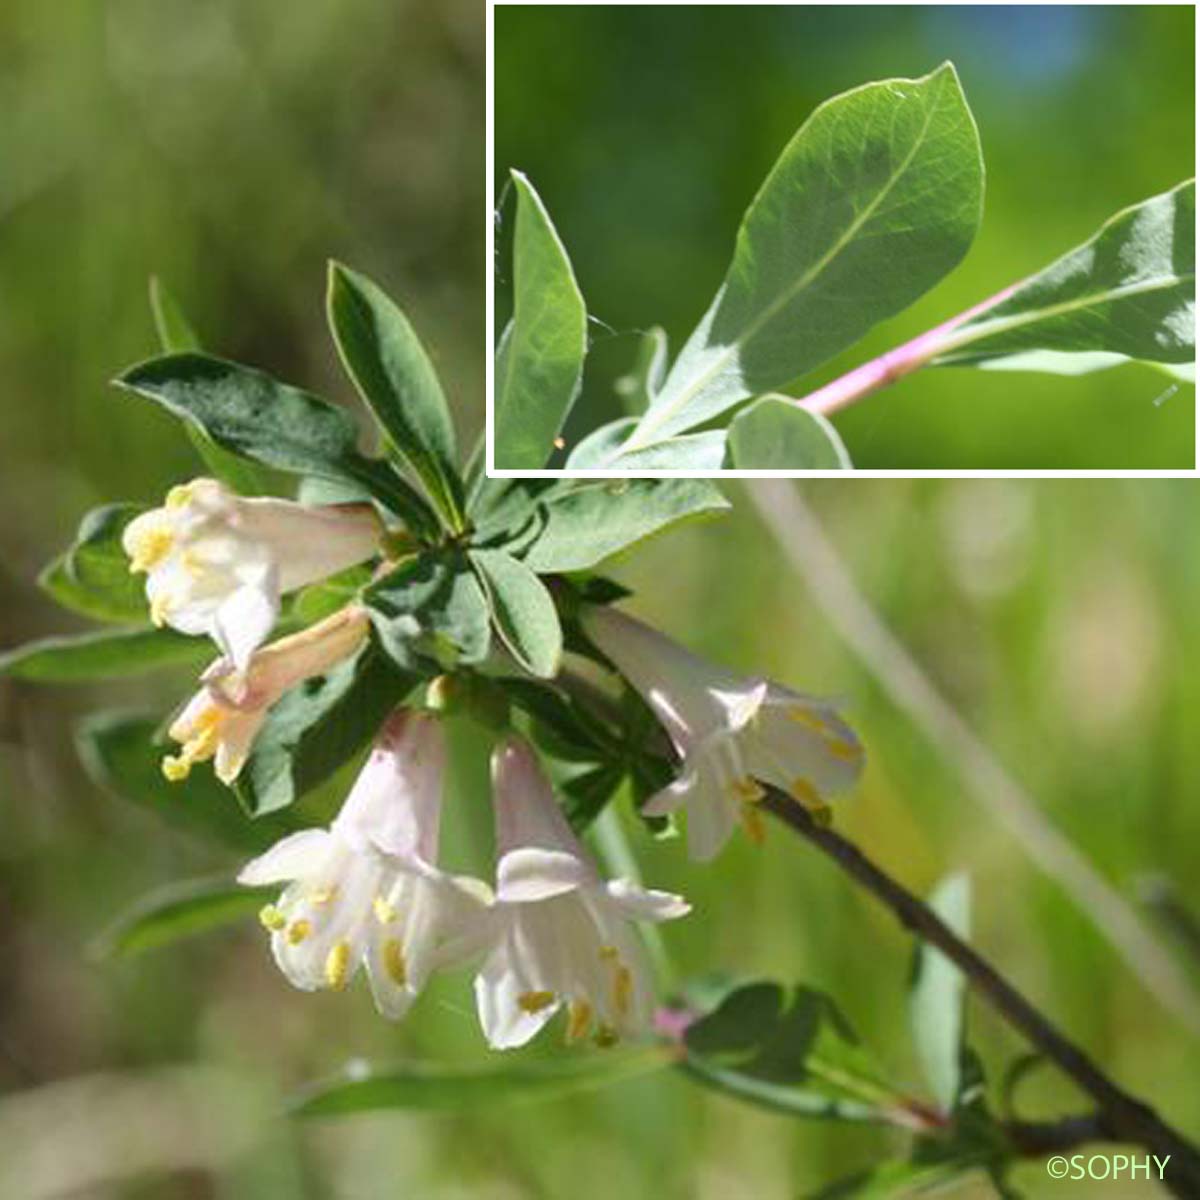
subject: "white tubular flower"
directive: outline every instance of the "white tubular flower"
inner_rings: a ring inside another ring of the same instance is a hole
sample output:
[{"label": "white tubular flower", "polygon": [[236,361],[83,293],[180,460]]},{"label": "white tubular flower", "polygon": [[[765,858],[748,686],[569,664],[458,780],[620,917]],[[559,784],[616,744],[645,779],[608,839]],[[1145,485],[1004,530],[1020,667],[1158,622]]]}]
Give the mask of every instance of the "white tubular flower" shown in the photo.
[{"label": "white tubular flower", "polygon": [[521,1046],[535,1036],[561,1006],[568,1006],[567,1040],[577,1040],[591,1031],[603,1046],[647,1028],[652,1012],[652,993],[640,944],[629,920],[665,920],[683,916],[691,907],[677,895],[645,890],[626,880],[603,881],[567,823],[530,747],[518,738],[509,738],[494,751],[492,766],[499,860],[496,902],[491,914],[490,947],[475,984],[478,1013],[488,1043],[497,1050]]},{"label": "white tubular flower", "polygon": [[235,669],[228,660],[219,659],[201,676],[202,685],[167,731],[182,747],[178,755],[163,758],[163,774],[173,782],[185,779],[194,764],[212,759],[218,779],[230,785],[244,764],[269,708],[289,689],[308,678],[323,674],[358,652],[368,636],[369,620],[363,608],[352,604],[300,632],[281,639],[255,652],[242,672]]},{"label": "white tubular flower", "polygon": [[643,812],[659,816],[686,807],[689,856],[705,862],[716,856],[740,822],[754,840],[762,840],[762,818],[756,806],[763,793],[758,779],[786,791],[806,806],[821,809],[824,796],[845,790],[857,780],[864,759],[860,742],[829,702],[797,693],[765,680],[741,677],[702,660],[656,630],[610,607],[588,608],[580,619],[587,634],[647,702],[666,730],[683,762],[678,778],[644,805]]},{"label": "white tubular flower", "polygon": [[261,910],[260,919],[270,933],[273,958],[289,981],[300,990],[343,989],[361,966],[365,968],[377,1009],[394,1020],[406,1013],[434,969],[454,964],[482,943],[491,891],[479,881],[442,874],[436,866],[445,749],[441,728],[436,718],[400,709],[384,725],[367,762],[331,828],[290,834],[242,870],[238,881],[251,886],[288,882],[279,900]]},{"label": "white tubular flower", "polygon": [[152,621],[190,635],[209,634],[239,671],[245,668],[253,651],[267,638],[277,619],[281,595],[354,565],[376,553],[383,526],[369,505],[316,507],[273,498],[242,498],[214,479],[201,478],[172,489],[162,507],[143,513],[126,527],[122,541],[132,572],[145,571]]}]

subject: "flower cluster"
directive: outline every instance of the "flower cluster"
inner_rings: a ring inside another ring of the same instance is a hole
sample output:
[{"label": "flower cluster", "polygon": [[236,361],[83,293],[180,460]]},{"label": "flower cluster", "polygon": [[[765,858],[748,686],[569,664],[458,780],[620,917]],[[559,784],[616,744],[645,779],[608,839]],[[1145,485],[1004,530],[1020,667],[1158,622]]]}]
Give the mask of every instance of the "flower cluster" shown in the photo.
[{"label": "flower cluster", "polygon": [[[356,782],[330,827],[291,834],[243,868],[238,881],[250,886],[284,885],[279,897],[260,912],[278,968],[297,988],[342,990],[362,967],[380,1013],[402,1018],[434,971],[475,964],[475,1000],[484,1036],[494,1049],[523,1046],[563,1009],[568,1041],[589,1037],[603,1046],[647,1029],[654,991],[634,922],[672,920],[690,911],[685,899],[623,879],[606,879],[571,828],[531,745],[509,731],[491,752],[497,859],[493,881],[449,873],[439,866],[439,833],[446,749],[439,715],[401,706],[384,722]],[[212,759],[219,779],[234,782],[270,709],[289,689],[357,655],[369,637],[369,617],[355,602],[297,633],[264,645],[279,615],[281,594],[376,555],[387,530],[365,506],[312,507],[281,500],[243,500],[212,480],[196,480],[127,526],[123,540],[133,570],[148,572],[147,591],[155,618],[185,632],[210,635],[222,652],[169,730],[182,749],[162,763],[168,779],[182,779],[197,762]],[[664,635],[607,606],[584,606],[580,630],[649,705],[679,755],[678,776],[643,806],[647,815],[686,811],[688,847],[693,859],[711,860],[740,824],[756,840],[763,834],[757,805],[768,783],[815,808],[856,779],[863,757],[858,741],[830,704],[760,680],[737,677],[695,657]]]}]

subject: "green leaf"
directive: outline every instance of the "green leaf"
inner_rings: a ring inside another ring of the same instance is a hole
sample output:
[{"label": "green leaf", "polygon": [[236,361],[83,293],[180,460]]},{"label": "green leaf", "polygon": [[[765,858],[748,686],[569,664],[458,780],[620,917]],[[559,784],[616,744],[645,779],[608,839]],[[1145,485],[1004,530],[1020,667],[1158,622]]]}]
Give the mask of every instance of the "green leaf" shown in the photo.
[{"label": "green leaf", "polygon": [[167,946],[223,926],[243,921],[254,914],[277,892],[278,888],[247,888],[232,883],[223,878],[176,882],[146,895],[120,917],[97,939],[96,952],[103,957],[128,957]]},{"label": "green leaf", "polygon": [[607,467],[610,461],[619,454],[621,448],[638,424],[638,417],[621,418],[592,430],[571,449],[565,465],[568,470],[601,469]]},{"label": "green leaf", "polygon": [[208,769],[196,769],[185,779],[173,784],[164,779],[160,763],[166,749],[156,741],[158,721],[126,713],[100,713],[85,718],[76,730],[76,740],[85,771],[99,787],[139,807],[152,811],[170,825],[186,832],[219,841],[243,853],[259,853],[284,836],[303,826],[285,813],[249,822],[231,790],[220,783]]},{"label": "green leaf", "polygon": [[464,525],[464,495],[456,467],[457,454],[453,424],[437,374],[415,331],[399,307],[371,280],[336,262],[330,262],[327,301],[328,320],[344,366],[400,458],[412,468],[452,532],[460,532]]},{"label": "green leaf", "polygon": [[639,341],[636,359],[630,373],[616,380],[615,389],[626,411],[633,416],[639,416],[648,409],[664,380],[668,361],[668,342],[665,330],[656,326],[642,332]]},{"label": "green leaf", "polygon": [[723,468],[726,450],[726,432],[721,429],[679,435],[656,441],[645,448],[624,452],[623,447],[627,436],[632,433],[636,425],[635,418],[625,418],[595,430],[579,442],[569,457],[566,466],[573,470],[610,470],[615,464],[621,471],[666,470],[715,472]]},{"label": "green leaf", "polygon": [[634,1050],[595,1052],[534,1061],[508,1058],[496,1066],[459,1069],[450,1067],[409,1064],[363,1078],[334,1080],[311,1089],[293,1105],[293,1112],[302,1117],[335,1116],[382,1109],[451,1110],[547,1101],[611,1085],[664,1070],[672,1061],[671,1052],[655,1045]]},{"label": "green leaf", "polygon": [[138,674],[168,666],[181,665],[199,666],[214,656],[211,643],[206,639],[182,635],[171,630],[147,628],[104,630],[69,636],[49,637],[24,644],[0,655],[0,676],[42,682],[77,683]]},{"label": "green leaf", "polygon": [[465,556],[459,550],[432,551],[409,557],[362,594],[380,642],[389,656],[403,668],[429,674],[483,661],[490,647],[490,615],[486,598]]},{"label": "green leaf", "polygon": [[[938,1104],[945,1112],[952,1109],[959,1094],[965,1022],[965,980],[960,970],[938,949],[922,941],[917,948],[913,982],[910,1000],[910,1016],[914,1039],[926,1077]],[[965,874],[955,874],[944,879],[929,897],[928,904],[956,934],[965,939],[969,932],[970,882]]]},{"label": "green leaf", "polygon": [[[196,425],[187,423],[186,431],[198,455],[213,474],[234,490],[245,495],[265,494],[271,490],[269,480],[251,464],[221,449]],[[156,276],[150,279],[150,304],[161,348],[167,354],[200,351],[203,347],[194,328],[176,299]]]},{"label": "green leaf", "polygon": [[843,470],[853,468],[847,450],[833,425],[823,416],[806,410],[787,397],[769,394],[756,401],[737,414],[729,428],[727,448],[734,468],[772,470]]},{"label": "green leaf", "polygon": [[684,520],[714,516],[730,507],[718,489],[708,481],[684,479],[646,480],[640,478],[581,482],[571,491],[556,495],[544,504],[545,525],[536,541],[523,558],[527,566],[539,573],[585,570]]},{"label": "green leaf", "polygon": [[573,830],[578,834],[584,833],[598,818],[625,780],[626,774],[624,767],[618,764],[604,763],[572,777],[561,784],[559,789],[564,798],[563,811]]},{"label": "green leaf", "polygon": [[127,503],[114,503],[89,511],[81,522],[74,542],[68,552],[66,566],[74,581],[107,606],[118,620],[144,622],[149,618],[144,576],[130,572],[130,561],[123,548],[121,539],[126,526],[145,510],[144,506]]},{"label": "green leaf", "polygon": [[565,249],[536,191],[521,172],[511,173],[518,197],[514,246],[514,308],[511,331],[501,348],[495,386],[494,419],[494,458],[497,469],[540,469],[551,456],[554,442],[578,394],[586,349],[586,308]]},{"label": "green leaf", "polygon": [[437,524],[421,497],[384,462],[364,456],[356,448],[358,429],[350,414],[302,390],[278,382],[265,373],[224,360],[190,353],[161,357],[128,369],[115,383],[122,388],[155,401],[175,415],[201,428],[217,445],[229,451],[280,469],[363,486],[407,523],[416,533],[435,533]]},{"label": "green leaf", "polygon": [[[1106,352],[1147,361],[1188,364],[1195,360],[1194,181],[1190,181],[1115,214],[1091,239],[1017,287],[1011,295],[958,328],[945,339],[946,349],[935,362],[944,365],[968,365],[1031,351]],[[1062,359],[1042,359],[1040,370],[1062,365]],[[1038,361],[1026,358],[1025,369]]]},{"label": "green leaf", "polygon": [[373,572],[370,566],[359,564],[305,587],[294,598],[290,612],[291,617],[303,625],[313,624],[339,610],[355,599],[359,592],[371,582]]},{"label": "green leaf", "polygon": [[478,574],[488,600],[495,626],[506,646],[520,664],[536,676],[548,678],[557,673],[561,657],[563,634],[552,597],[546,587],[529,567],[504,551],[476,549],[470,552],[470,559]]},{"label": "green leaf", "polygon": [[509,700],[530,718],[533,740],[552,756],[568,761],[594,763],[621,752],[617,732],[580,705],[568,692],[557,684],[541,680],[506,677],[499,680]]},{"label": "green leaf", "polygon": [[918,80],[894,79],[858,87],[819,106],[788,144],[744,216],[730,269],[711,306],[682,351],[627,449],[639,449],[708,420],[737,402],[778,388],[854,343],[880,321],[899,312],[935,284],[962,259],[977,230],[982,210],[983,170],[977,130],[951,63]]},{"label": "green leaf", "polygon": [[255,817],[287,808],[332,775],[371,741],[388,713],[406,697],[418,680],[395,669],[387,657],[370,645],[352,661],[341,663],[325,676],[309,680],[287,692],[270,710],[233,788],[247,813]]},{"label": "green leaf", "polygon": [[897,1094],[882,1081],[878,1070],[861,1046],[834,1002],[825,994],[802,986],[789,992],[777,984],[764,982],[745,985],[729,993],[712,1012],[688,1026],[684,1038],[687,1056],[682,1065],[687,1072],[706,1084],[769,1108],[802,1116],[861,1121],[886,1121],[898,1102]]}]

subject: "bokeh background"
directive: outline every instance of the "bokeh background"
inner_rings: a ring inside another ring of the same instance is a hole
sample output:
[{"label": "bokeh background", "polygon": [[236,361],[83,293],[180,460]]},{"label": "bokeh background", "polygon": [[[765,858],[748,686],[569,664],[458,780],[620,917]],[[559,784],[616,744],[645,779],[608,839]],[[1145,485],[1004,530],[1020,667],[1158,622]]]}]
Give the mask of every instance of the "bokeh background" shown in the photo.
[{"label": "bokeh background", "polygon": [[[495,12],[495,167],[498,198],[512,166],[525,171],[539,190],[566,244],[595,324],[584,393],[566,433],[569,444],[622,412],[611,384],[634,360],[632,331],[661,323],[675,353],[707,307],[725,272],[742,212],[788,139],[818,102],[871,79],[924,74],[946,58],[954,61],[979,126],[987,171],[984,224],[965,262],[913,306],[795,386],[798,396],[1041,268],[1088,237],[1115,211],[1173,186],[1194,173],[1194,6],[634,6],[502,7]],[[961,369],[924,372],[854,406],[834,419],[858,468],[1191,468],[1194,464],[1194,388],[1185,386],[1155,407],[1168,382],[1146,367],[1130,366],[1075,379]],[[501,294],[506,285],[509,261],[501,256]]]},{"label": "bokeh background", "polygon": [[[478,3],[311,3],[280,13],[268,3],[6,3],[0,29],[0,278],[0,647],[81,627],[42,599],[31,581],[89,507],[116,498],[151,500],[197,468],[175,423],[104,385],[118,369],[155,350],[144,297],[147,274],[162,273],[214,348],[349,402],[322,325],[323,259],[333,253],[371,272],[401,298],[437,358],[466,434],[480,426],[482,362],[482,15]],[[298,1125],[279,1115],[289,1095],[355,1060],[485,1061],[463,976],[441,980],[400,1028],[377,1018],[361,985],[342,996],[301,996],[278,977],[254,923],[125,961],[97,958],[97,937],[140,896],[172,880],[234,870],[236,861],[100,791],[82,771],[71,734],[80,716],[108,705],[165,713],[193,682],[170,673],[115,685],[47,689],[0,680],[0,1189],[2,1200],[170,1200],[595,1197],[785,1200],[871,1161],[894,1146],[880,1131],[795,1123],[712,1095],[671,1074],[548,1105],[439,1115],[391,1113]],[[1155,875],[1195,914],[1200,683],[1200,486],[1190,483],[854,480],[804,488],[871,600],[1059,826],[1134,903]],[[976,888],[976,941],[1115,1074],[1193,1136],[1200,1132],[1197,1050],[1082,916],[969,799],[955,765],[942,759],[833,635],[745,500],[731,487],[732,514],[646,546],[613,572],[636,591],[635,609],[716,660],[845,698],[871,754],[862,787],[839,807],[838,824],[913,887],[924,891],[950,869],[967,868]],[[699,913],[666,933],[679,978],[714,969],[807,982],[833,992],[877,1054],[919,1087],[903,1006],[910,946],[888,919],[812,853],[776,833],[760,851],[739,841],[714,869],[693,869],[677,845],[649,845],[631,830],[648,879],[691,896]],[[458,727],[448,832],[454,857],[480,862],[489,841],[483,739]],[[1109,84],[1090,103],[1134,105],[1175,88],[1168,65],[1188,51],[1180,17],[1149,10],[1125,49],[1133,57],[1154,28],[1159,67],[1130,77],[1113,49]],[[683,193],[659,229],[615,221],[608,245],[639,227],[660,256],[620,303],[676,295],[668,277],[688,264],[661,236],[696,219]],[[1158,124],[1118,165],[1094,155],[1108,186],[1190,127],[1190,108],[1161,105]],[[981,1007],[971,1006],[975,1035],[994,1075],[1024,1048]],[[1047,1115],[1081,1106],[1050,1070],[1028,1080],[1027,1112]],[[803,69],[814,100],[877,69],[815,82],[841,47],[833,35]],[[895,34],[872,51],[879,71],[921,69],[930,56],[918,55]],[[741,193],[703,237],[715,281]],[[702,105],[706,130],[724,119],[719,101],[690,85],[676,99],[682,113]],[[764,92],[762,119],[778,123],[748,179],[791,128]],[[1079,186],[1080,225],[1088,227],[1115,206]],[[1034,1196],[1057,1188],[1034,1162],[1019,1177]],[[997,119],[1037,81],[996,93]],[[604,83],[606,112],[620,98],[619,71]],[[746,93],[767,86],[758,69],[739,76]],[[1162,935],[1186,963],[1186,942],[1164,925]],[[725,70],[714,37],[705,69]],[[533,1056],[560,1052],[552,1034]],[[1146,186],[1170,183],[1170,162]]]}]

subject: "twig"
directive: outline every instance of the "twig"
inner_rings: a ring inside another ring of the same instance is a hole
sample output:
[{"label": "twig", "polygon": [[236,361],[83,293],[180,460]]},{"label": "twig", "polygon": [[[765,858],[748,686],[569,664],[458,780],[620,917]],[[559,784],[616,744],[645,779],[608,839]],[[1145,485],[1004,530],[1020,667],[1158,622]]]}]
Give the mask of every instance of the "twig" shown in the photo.
[{"label": "twig", "polygon": [[950,346],[948,335],[971,319],[1007,298],[1019,286],[1014,284],[930,330],[851,371],[819,389],[796,401],[799,406],[822,415],[829,415],[886,386],[926,365]]},{"label": "twig", "polygon": [[784,481],[763,481],[747,488],[753,503],[828,620],[909,717],[960,771],[967,791],[996,817],[1023,847],[1033,862],[1065,890],[1128,964],[1138,979],[1194,1035],[1200,1034],[1200,1000],[1192,983],[1144,920],[1065,835],[1054,826],[939,691],[866,600],[795,487]]},{"label": "twig", "polygon": [[1152,1109],[1114,1084],[1079,1047],[1062,1035],[1027,999],[972,948],[962,941],[929,907],[871,861],[855,845],[830,828],[819,825],[806,810],[782,792],[768,787],[761,806],[835,862],[843,871],[883,903],[904,926],[955,963],[978,993],[1034,1046],[1055,1063],[1097,1103],[1103,1128],[1111,1138],[1140,1145],[1160,1159],[1171,1156],[1162,1183],[1175,1195],[1189,1197],[1200,1196],[1200,1152],[1156,1115]]}]

